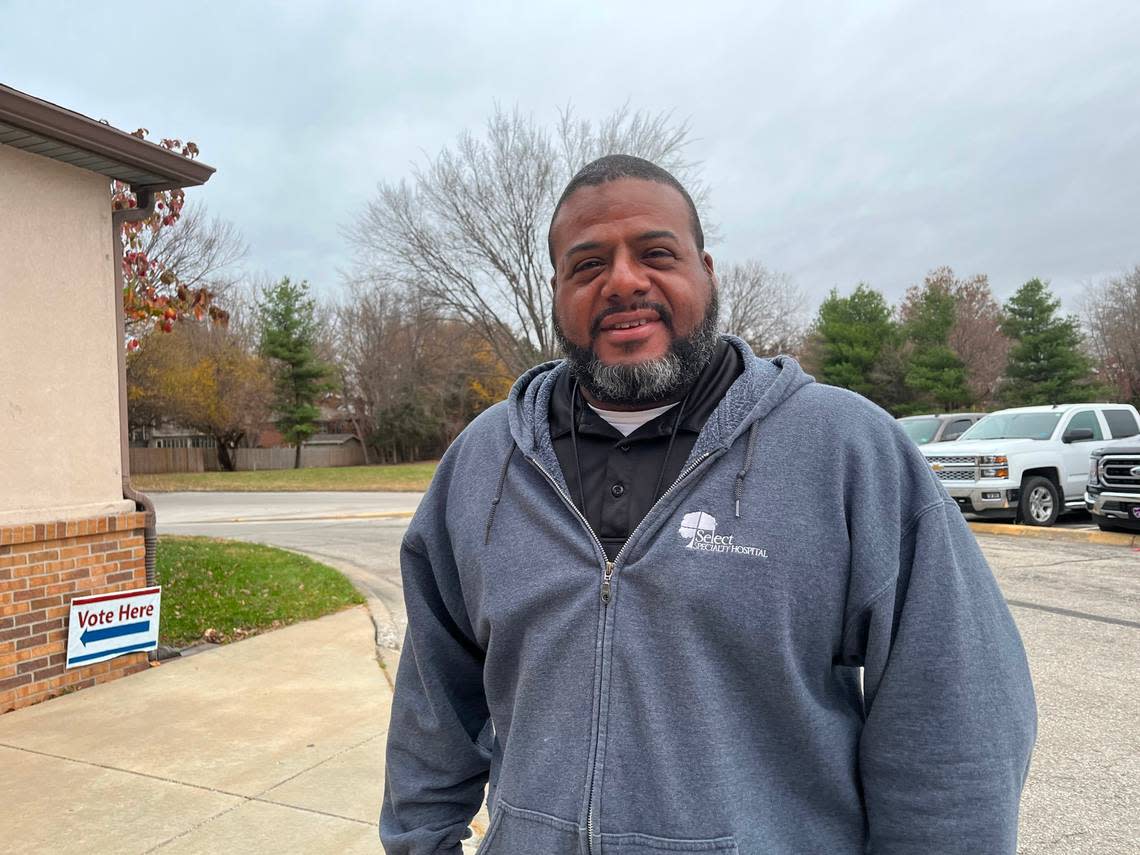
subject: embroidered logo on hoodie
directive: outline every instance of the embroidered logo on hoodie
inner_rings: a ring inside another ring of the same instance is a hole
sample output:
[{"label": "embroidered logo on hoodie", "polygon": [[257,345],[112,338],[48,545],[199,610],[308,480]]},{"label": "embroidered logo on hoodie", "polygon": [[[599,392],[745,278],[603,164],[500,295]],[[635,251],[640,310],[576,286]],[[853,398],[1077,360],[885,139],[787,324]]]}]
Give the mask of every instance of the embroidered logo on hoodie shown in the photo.
[{"label": "embroidered logo on hoodie", "polygon": [[702,511],[685,514],[678,530],[679,537],[687,541],[686,548],[702,551],[749,555],[765,559],[767,558],[767,552],[764,548],[739,544],[734,542],[735,535],[716,534],[717,522],[713,516]]}]

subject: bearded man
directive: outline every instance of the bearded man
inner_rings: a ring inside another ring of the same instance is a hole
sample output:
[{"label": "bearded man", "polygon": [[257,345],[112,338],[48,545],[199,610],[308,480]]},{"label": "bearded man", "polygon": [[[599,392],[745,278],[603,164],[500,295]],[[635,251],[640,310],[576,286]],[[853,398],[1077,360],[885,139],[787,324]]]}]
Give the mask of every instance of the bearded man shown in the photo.
[{"label": "bearded man", "polygon": [[646,160],[615,154],[586,165],[564,190],[550,225],[555,328],[568,358],[534,368],[517,381],[508,399],[478,417],[448,450],[404,538],[401,560],[408,619],[389,732],[380,835],[389,855],[457,854],[486,788],[491,823],[479,852],[488,855],[675,855],[680,852],[753,854],[1015,853],[1018,807],[1037,721],[1022,641],[977,544],[920,453],[886,413],[854,393],[814,383],[791,358],[759,359],[740,339],[718,335],[716,280],[694,201],[673,176]]}]

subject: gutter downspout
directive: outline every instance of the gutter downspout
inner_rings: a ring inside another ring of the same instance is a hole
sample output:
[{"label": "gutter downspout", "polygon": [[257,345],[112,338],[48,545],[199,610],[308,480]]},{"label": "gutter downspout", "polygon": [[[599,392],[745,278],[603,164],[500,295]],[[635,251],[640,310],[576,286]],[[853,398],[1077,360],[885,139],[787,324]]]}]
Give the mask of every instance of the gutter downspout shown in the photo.
[{"label": "gutter downspout", "polygon": [[[123,258],[123,247],[121,237],[123,223],[144,220],[152,215],[155,202],[154,194],[148,189],[142,189],[137,192],[137,207],[112,212],[114,259],[114,277],[116,292],[116,350],[117,354],[122,486],[123,497],[135,501],[137,510],[145,512],[144,536],[146,585],[151,587],[156,585],[156,551],[157,535],[155,506],[148,496],[132,488],[130,481],[130,467],[127,386],[124,343],[125,329],[123,294],[124,285],[122,264]],[[152,660],[157,658],[157,651],[151,651],[147,657]]]}]

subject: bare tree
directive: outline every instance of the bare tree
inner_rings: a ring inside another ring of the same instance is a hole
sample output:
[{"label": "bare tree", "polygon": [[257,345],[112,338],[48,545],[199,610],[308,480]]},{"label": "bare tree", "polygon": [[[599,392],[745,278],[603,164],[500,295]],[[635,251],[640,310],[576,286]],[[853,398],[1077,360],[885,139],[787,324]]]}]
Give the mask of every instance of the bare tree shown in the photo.
[{"label": "bare tree", "polygon": [[232,336],[239,340],[248,349],[252,351],[258,347],[260,332],[257,304],[263,299],[264,290],[274,283],[266,273],[260,275],[236,280],[225,292],[225,307],[229,317],[227,324]]},{"label": "bare tree", "polygon": [[369,446],[376,427],[376,418],[393,399],[398,368],[393,361],[399,316],[396,293],[390,289],[357,281],[350,284],[349,298],[336,307],[336,365],[343,403],[357,436],[364,448],[365,462],[370,463]]},{"label": "bare tree", "polygon": [[362,443],[376,445],[384,458],[396,462],[443,450],[477,412],[506,396],[512,378],[493,352],[464,322],[440,316],[423,295],[385,282],[351,281],[344,300],[337,306],[335,327],[336,361],[344,406]]},{"label": "bare tree", "polygon": [[[949,335],[948,344],[966,366],[967,382],[976,405],[986,407],[994,405],[1000,383],[1005,371],[1012,342],[1001,330],[1002,310],[994,296],[986,275],[978,274],[966,279],[955,280],[952,292],[956,301],[955,320]],[[935,274],[945,271],[946,275],[953,276],[949,268],[940,268]]]},{"label": "bare tree", "polygon": [[551,321],[551,290],[546,234],[558,193],[576,170],[594,157],[619,152],[650,158],[689,183],[697,198],[703,197],[703,187],[694,177],[695,166],[682,157],[690,136],[687,123],[674,124],[669,114],[649,115],[622,109],[598,124],[576,119],[567,109],[552,133],[528,116],[496,106],[481,137],[465,132],[454,144],[414,170],[410,180],[380,184],[375,197],[343,232],[356,251],[356,277],[387,282],[417,291],[441,315],[465,322],[515,375],[557,354]]},{"label": "bare tree", "polygon": [[718,293],[721,305],[722,329],[745,340],[758,355],[769,356],[791,352],[799,348],[805,336],[806,320],[804,316],[807,297],[791,281],[787,275],[772,271],[755,259],[722,267],[717,270]]},{"label": "bare tree", "polygon": [[1099,365],[1102,379],[1113,387],[1122,400],[1140,404],[1140,264],[1130,271],[1089,288],[1083,301],[1082,310],[1088,333],[1088,342]]}]

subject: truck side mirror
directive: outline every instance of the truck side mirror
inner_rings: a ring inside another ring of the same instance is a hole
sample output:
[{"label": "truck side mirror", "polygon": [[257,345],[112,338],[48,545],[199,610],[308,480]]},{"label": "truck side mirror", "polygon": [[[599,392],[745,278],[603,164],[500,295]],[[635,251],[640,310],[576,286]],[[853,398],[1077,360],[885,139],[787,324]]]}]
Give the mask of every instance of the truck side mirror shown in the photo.
[{"label": "truck side mirror", "polygon": [[1063,435],[1062,443],[1071,443],[1092,440],[1094,436],[1093,431],[1088,428],[1077,428],[1066,431]]}]

